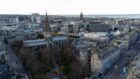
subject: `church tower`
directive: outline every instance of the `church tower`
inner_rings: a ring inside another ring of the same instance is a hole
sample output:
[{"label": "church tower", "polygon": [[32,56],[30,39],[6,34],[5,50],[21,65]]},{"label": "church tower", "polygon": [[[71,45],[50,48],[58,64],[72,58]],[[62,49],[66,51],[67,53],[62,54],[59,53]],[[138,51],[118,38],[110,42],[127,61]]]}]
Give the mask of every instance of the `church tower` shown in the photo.
[{"label": "church tower", "polygon": [[44,37],[46,42],[46,46],[49,47],[51,42],[50,37],[51,39],[51,33],[49,25],[48,16],[46,11],[45,24],[44,33]]},{"label": "church tower", "polygon": [[83,21],[84,19],[82,11],[80,15],[80,20]]},{"label": "church tower", "polygon": [[46,11],[45,23],[45,30],[46,32],[50,32],[50,30],[48,18],[47,12]]}]

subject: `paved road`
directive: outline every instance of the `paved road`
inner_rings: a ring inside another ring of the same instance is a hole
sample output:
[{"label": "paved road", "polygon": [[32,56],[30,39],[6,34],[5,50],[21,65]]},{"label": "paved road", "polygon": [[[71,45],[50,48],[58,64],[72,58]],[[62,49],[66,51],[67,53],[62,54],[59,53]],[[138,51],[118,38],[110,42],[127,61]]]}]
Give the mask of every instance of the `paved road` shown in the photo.
[{"label": "paved road", "polygon": [[135,44],[137,45],[133,45],[135,46],[130,50],[127,52],[126,53],[131,56],[129,57],[124,56],[126,57],[122,57],[122,59],[115,65],[119,66],[116,68],[112,68],[110,72],[105,75],[104,79],[123,79],[124,74],[123,76],[122,73],[123,67],[125,67],[125,65],[128,61],[132,61],[137,54],[139,51],[140,53],[140,44]]}]

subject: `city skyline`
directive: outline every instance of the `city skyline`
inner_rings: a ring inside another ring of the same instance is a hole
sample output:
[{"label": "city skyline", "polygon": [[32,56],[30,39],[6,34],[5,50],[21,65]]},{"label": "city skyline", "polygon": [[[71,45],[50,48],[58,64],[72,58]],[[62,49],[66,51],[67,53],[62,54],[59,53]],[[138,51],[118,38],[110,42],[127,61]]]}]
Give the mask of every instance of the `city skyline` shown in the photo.
[{"label": "city skyline", "polygon": [[140,7],[139,3],[140,1],[138,0],[104,0],[106,1],[102,0],[58,0],[60,1],[54,0],[19,0],[11,0],[13,1],[5,0],[1,0],[0,5],[0,14],[27,14],[36,13],[45,14],[46,10],[50,15],[77,15],[82,12],[87,15],[104,14],[140,14],[140,9],[137,7]]},{"label": "city skyline", "polygon": [[136,0],[122,0],[124,1],[116,0],[75,0],[77,1],[71,0],[19,0],[21,1],[15,0],[7,0],[3,1],[0,1],[0,79],[140,79],[140,17],[140,13],[138,4],[140,1]]}]

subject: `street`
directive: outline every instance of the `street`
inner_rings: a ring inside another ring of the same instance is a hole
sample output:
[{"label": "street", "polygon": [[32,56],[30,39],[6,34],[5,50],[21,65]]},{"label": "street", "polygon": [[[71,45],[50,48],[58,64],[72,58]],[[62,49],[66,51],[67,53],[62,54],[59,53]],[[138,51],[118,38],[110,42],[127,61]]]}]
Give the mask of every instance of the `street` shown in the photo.
[{"label": "street", "polygon": [[[115,68],[112,68],[111,71],[106,74],[103,79],[123,79],[124,75],[123,73],[122,75],[122,71],[125,66],[129,61],[133,61],[134,58],[137,54],[138,53],[140,52],[140,44],[136,43],[130,50],[128,50],[122,58],[123,59],[119,59],[121,60],[117,63],[115,64],[119,67]],[[130,57],[128,57],[129,54]],[[127,57],[126,55],[127,53]]]}]

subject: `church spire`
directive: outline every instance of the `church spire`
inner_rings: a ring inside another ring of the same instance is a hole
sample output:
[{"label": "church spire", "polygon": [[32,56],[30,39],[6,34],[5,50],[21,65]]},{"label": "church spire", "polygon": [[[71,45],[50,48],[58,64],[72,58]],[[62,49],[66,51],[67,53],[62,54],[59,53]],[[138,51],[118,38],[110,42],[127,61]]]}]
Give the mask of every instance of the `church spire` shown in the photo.
[{"label": "church spire", "polygon": [[46,11],[45,24],[44,37],[46,42],[49,42],[45,44],[47,45],[45,46],[49,47],[51,43],[51,38],[50,40],[51,36],[51,33],[49,25],[48,16]]},{"label": "church spire", "polygon": [[83,21],[84,17],[83,19],[83,13],[81,12],[80,16],[80,20]]},{"label": "church spire", "polygon": [[50,30],[48,18],[47,12],[46,11],[45,23],[45,30],[46,32],[50,32]]}]

